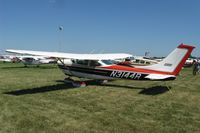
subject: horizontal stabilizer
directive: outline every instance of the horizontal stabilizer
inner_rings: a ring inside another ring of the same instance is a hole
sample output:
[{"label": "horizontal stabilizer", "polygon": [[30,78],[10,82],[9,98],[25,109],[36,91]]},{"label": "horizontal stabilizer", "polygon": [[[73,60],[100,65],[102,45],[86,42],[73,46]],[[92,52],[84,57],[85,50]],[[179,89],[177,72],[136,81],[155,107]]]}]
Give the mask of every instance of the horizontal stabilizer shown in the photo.
[{"label": "horizontal stabilizer", "polygon": [[149,75],[145,77],[145,79],[152,80],[172,80],[176,78],[176,76],[172,75],[168,75],[154,74],[149,74]]}]

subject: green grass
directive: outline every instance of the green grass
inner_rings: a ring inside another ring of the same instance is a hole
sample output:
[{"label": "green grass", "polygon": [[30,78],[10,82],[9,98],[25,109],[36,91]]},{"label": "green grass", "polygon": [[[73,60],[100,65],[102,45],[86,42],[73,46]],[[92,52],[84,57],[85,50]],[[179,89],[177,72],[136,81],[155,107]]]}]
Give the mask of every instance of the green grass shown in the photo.
[{"label": "green grass", "polygon": [[117,133],[138,132],[168,132],[200,132],[200,75],[193,76],[191,68],[183,69],[179,77],[174,81],[167,82],[168,85],[172,87],[169,92],[165,85],[163,82],[137,81],[123,80],[118,80],[107,83],[103,85],[97,85],[90,82],[88,86],[83,88],[73,88],[71,85],[61,82],[65,77],[63,73],[58,69],[56,65],[45,65],[38,68],[36,67],[24,68],[22,64],[0,63],[0,132],[5,133],[9,132],[14,133],[29,133],[42,132],[53,133],[58,132],[60,133],[81,132],[89,133],[87,132],[109,133],[113,132]]}]

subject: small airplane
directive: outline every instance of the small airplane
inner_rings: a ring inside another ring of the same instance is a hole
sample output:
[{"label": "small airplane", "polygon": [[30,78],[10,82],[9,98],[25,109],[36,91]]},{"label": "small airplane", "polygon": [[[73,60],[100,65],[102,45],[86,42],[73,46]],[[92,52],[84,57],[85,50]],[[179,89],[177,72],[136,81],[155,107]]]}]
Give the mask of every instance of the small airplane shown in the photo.
[{"label": "small airplane", "polygon": [[37,65],[35,66],[39,67],[39,65],[44,64],[49,64],[56,63],[58,62],[54,59],[56,58],[52,58],[43,56],[34,56],[30,55],[32,56],[28,55],[30,56],[26,55],[22,55],[24,56],[17,56],[25,66],[26,67],[29,65]]},{"label": "small airplane", "polygon": [[119,65],[134,66],[132,67],[139,66],[145,66],[150,65],[157,64],[159,61],[145,57],[141,56],[132,56],[134,57],[127,58],[122,61],[118,61],[117,64]]},{"label": "small airplane", "polygon": [[10,62],[15,63],[21,61],[14,55],[0,55],[0,61],[4,62],[4,63],[9,62],[12,63]]},{"label": "small airplane", "polygon": [[192,58],[188,58],[185,63],[184,66],[185,67],[190,67],[195,63],[193,62],[197,62],[197,59]]},{"label": "small airplane", "polygon": [[[137,66],[133,67],[114,64],[112,60],[125,58],[133,56],[129,54],[74,54],[70,53],[50,52],[34,51],[7,49],[6,52],[18,54],[25,54],[43,56],[54,57],[58,59],[58,66],[68,77],[67,79],[71,79],[70,77],[74,76],[74,77],[91,79],[100,80],[126,79],[133,80],[143,80],[158,81],[175,80],[177,76],[181,70],[185,62],[188,58],[195,47],[189,45],[181,44],[176,48],[165,58],[161,61],[156,64],[145,66]],[[79,84],[85,84],[83,81]],[[73,84],[76,81],[72,81]]]}]

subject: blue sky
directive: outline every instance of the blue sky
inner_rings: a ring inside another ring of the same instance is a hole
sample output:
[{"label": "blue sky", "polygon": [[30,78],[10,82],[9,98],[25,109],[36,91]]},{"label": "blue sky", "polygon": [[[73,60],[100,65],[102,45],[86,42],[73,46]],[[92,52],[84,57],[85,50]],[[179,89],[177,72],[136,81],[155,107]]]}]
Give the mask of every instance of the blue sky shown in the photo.
[{"label": "blue sky", "polygon": [[[123,52],[138,55],[144,55],[144,51],[149,51],[151,56],[165,56],[178,45],[181,43],[191,44],[196,46],[196,48],[192,55],[200,56],[199,48],[200,46],[200,0],[0,0],[0,51],[9,48],[33,50],[54,51],[73,52],[80,53]],[[58,27],[62,25],[64,29],[60,32]]]}]

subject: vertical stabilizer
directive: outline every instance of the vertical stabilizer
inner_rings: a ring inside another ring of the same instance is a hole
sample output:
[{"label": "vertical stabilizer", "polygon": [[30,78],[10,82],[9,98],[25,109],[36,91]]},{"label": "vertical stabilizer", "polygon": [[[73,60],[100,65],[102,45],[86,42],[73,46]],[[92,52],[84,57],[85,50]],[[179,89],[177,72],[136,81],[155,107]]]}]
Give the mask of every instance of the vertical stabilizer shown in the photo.
[{"label": "vertical stabilizer", "polygon": [[157,71],[166,72],[173,75],[178,75],[178,74],[182,68],[185,62],[188,58],[190,55],[192,51],[195,47],[188,45],[182,44],[180,45],[175,49],[165,58],[160,62],[157,64],[146,66],[138,67],[141,68],[151,70],[153,70]]}]

